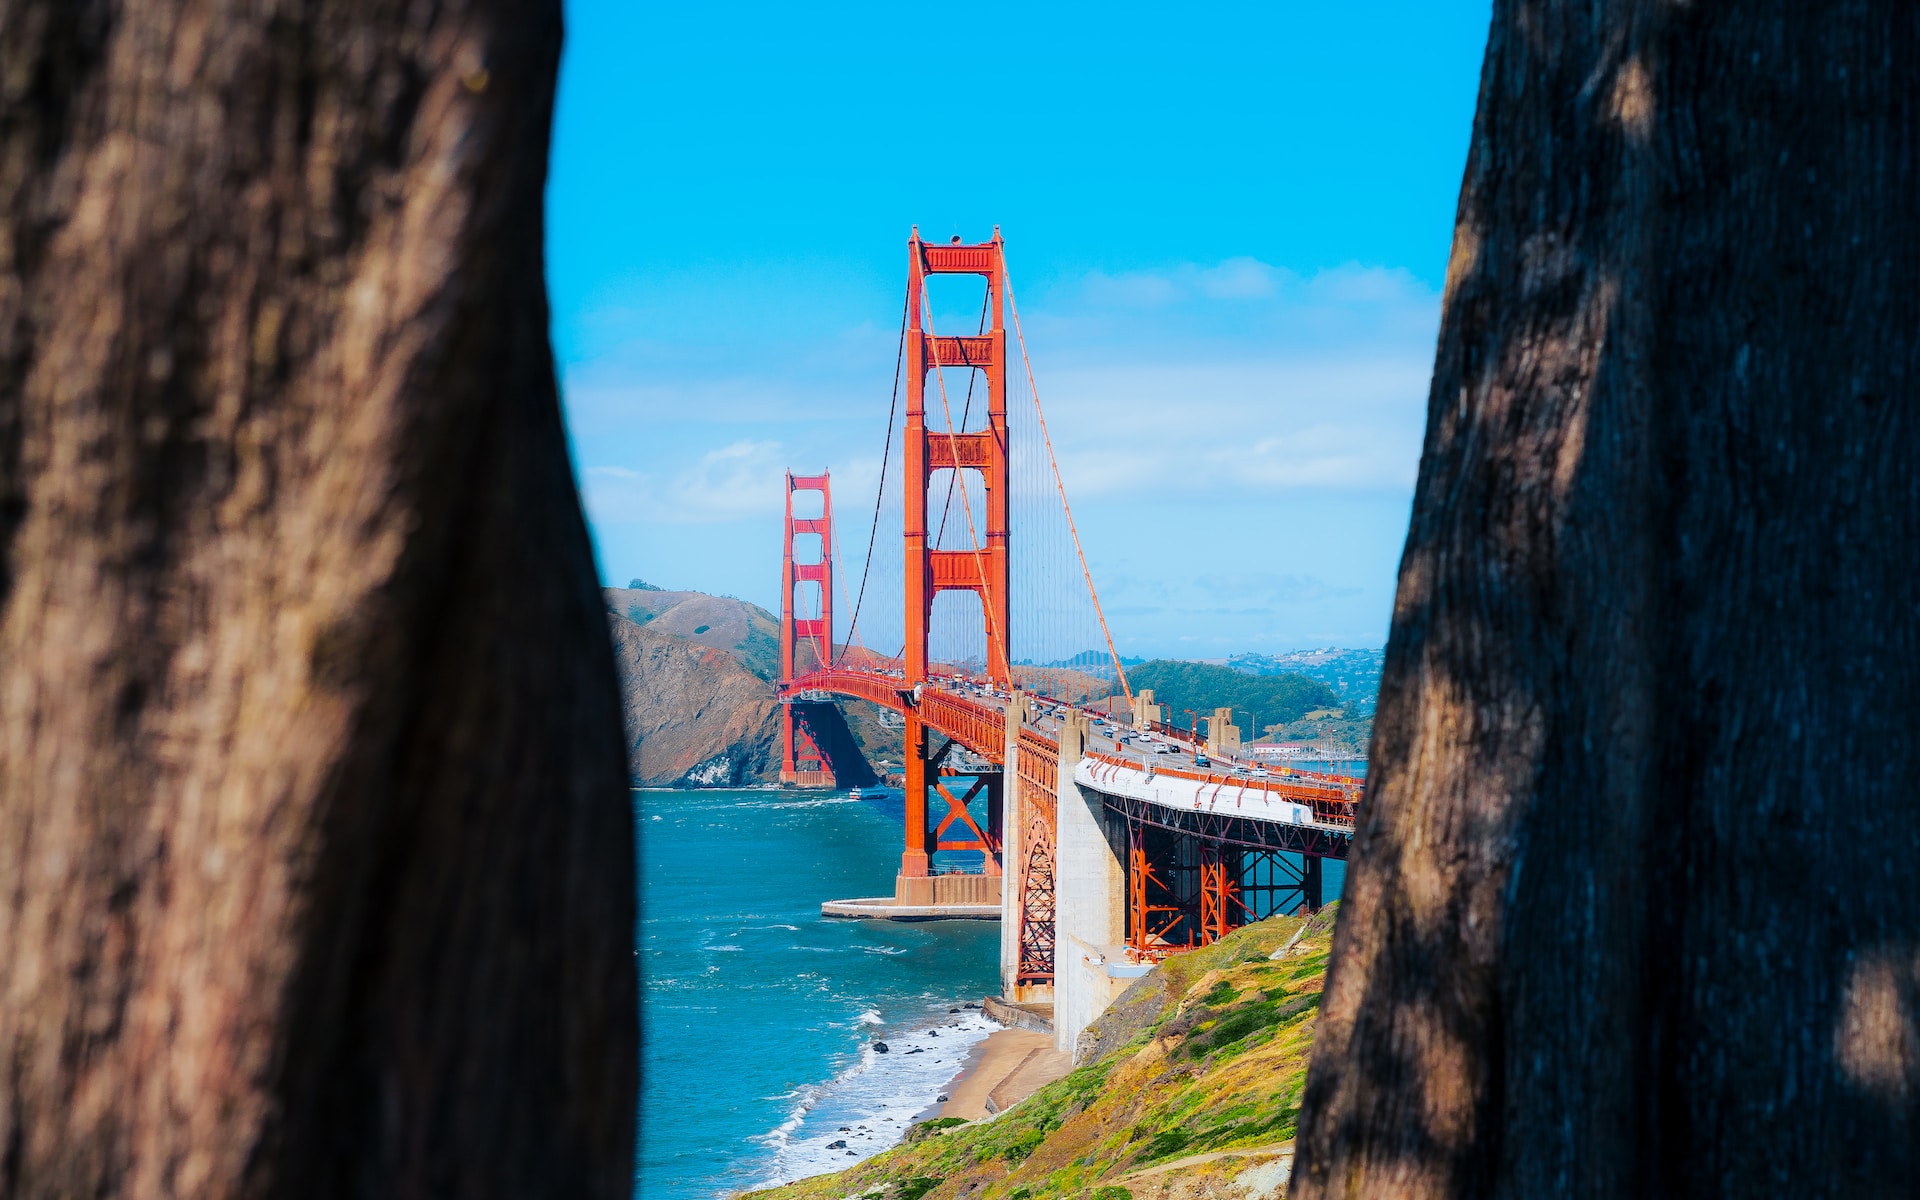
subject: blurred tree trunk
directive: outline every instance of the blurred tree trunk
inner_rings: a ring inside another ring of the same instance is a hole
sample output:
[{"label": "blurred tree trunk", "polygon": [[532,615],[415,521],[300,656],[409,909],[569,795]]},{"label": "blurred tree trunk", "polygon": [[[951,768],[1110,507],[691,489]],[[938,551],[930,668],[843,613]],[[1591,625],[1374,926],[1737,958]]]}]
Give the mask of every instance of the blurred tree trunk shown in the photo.
[{"label": "blurred tree trunk", "polygon": [[1920,1192],[1920,795],[1920,81],[1920,9],[1904,1],[1497,0],[1454,240],[1424,451],[1383,679],[1368,794],[1301,1120],[1295,1197],[1879,1196]]},{"label": "blurred tree trunk", "polygon": [[560,27],[558,0],[0,0],[0,1196],[627,1196],[637,1083],[633,860],[617,692],[592,559],[567,460],[548,342],[542,263],[542,195]]}]

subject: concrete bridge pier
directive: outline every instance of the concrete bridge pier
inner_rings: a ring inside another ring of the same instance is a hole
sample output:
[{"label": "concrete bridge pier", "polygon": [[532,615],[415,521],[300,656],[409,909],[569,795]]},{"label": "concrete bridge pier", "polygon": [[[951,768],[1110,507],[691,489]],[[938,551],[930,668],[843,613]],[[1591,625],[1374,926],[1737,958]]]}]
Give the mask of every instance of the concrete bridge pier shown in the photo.
[{"label": "concrete bridge pier", "polygon": [[1020,773],[1018,767],[1019,733],[1031,717],[1026,695],[1015,689],[1005,709],[1005,738],[1001,836],[1004,856],[1004,872],[999,959],[1000,995],[1011,1000],[1020,994],[1017,984],[1021,939],[1021,840],[1024,834]]},{"label": "concrete bridge pier", "polygon": [[1109,820],[1101,797],[1076,785],[1073,772],[1085,749],[1089,730],[1086,715],[1075,711],[1062,723],[1059,733],[1056,834],[1054,1027],[1057,1049],[1075,1053],[1079,1036],[1140,972],[1125,960],[1126,831],[1123,822]]}]

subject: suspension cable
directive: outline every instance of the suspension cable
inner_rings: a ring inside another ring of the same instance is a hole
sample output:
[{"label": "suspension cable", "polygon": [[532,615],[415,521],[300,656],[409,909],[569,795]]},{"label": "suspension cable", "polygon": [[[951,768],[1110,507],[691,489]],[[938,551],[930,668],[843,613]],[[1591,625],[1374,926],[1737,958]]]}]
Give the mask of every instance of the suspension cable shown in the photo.
[{"label": "suspension cable", "polygon": [[1133,704],[1133,696],[1095,589],[1063,485],[1041,405],[1021,327],[1009,272],[1005,272],[1003,249],[1002,262],[1009,305],[1036,415],[1076,553],[1117,675],[1130,709]]},{"label": "suspension cable", "polygon": [[892,444],[892,434],[898,407],[900,378],[902,373],[910,300],[904,296],[900,330],[897,339],[896,363],[887,431],[883,447],[883,459],[872,522],[860,589],[849,628],[848,644],[852,643],[863,604],[871,567]]}]

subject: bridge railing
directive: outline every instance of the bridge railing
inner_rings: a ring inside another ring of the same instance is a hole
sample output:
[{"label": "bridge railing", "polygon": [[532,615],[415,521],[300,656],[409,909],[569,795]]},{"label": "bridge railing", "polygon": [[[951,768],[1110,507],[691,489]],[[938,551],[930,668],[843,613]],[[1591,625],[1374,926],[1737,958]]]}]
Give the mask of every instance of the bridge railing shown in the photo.
[{"label": "bridge railing", "polygon": [[1005,756],[1005,728],[1003,712],[999,709],[939,690],[923,689],[916,705],[921,719],[975,753],[995,763],[1001,763]]},{"label": "bridge railing", "polygon": [[901,680],[883,674],[837,669],[829,669],[801,675],[779,686],[783,700],[809,692],[828,692],[867,700],[897,712],[906,713],[911,707],[909,695]]},{"label": "bridge railing", "polygon": [[934,687],[922,687],[917,699],[899,678],[877,673],[839,669],[830,669],[803,674],[780,686],[782,699],[793,699],[815,691],[863,699],[903,714],[913,713],[930,726],[993,763],[1001,763],[1005,756],[1004,714],[998,706],[986,704]]},{"label": "bridge railing", "polygon": [[1188,743],[1197,745],[1204,744],[1206,738],[1189,728],[1179,727],[1163,721],[1148,721],[1148,730],[1154,733]]},{"label": "bridge railing", "polygon": [[[1217,786],[1237,788],[1311,807],[1316,823],[1350,829],[1354,827],[1359,794],[1359,786],[1345,787],[1303,782],[1292,782],[1251,776],[1160,767],[1156,765],[1151,772],[1154,776],[1181,779]],[[1128,759],[1096,752],[1086,757],[1106,764],[1146,773],[1146,766]]]}]

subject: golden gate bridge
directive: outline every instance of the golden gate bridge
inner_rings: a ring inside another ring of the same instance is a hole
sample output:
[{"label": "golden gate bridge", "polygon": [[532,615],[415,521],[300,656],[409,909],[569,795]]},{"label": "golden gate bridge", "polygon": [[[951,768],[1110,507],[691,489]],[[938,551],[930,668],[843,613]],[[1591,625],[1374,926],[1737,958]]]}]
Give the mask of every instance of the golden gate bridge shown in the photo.
[{"label": "golden gate bridge", "polygon": [[[894,896],[828,904],[830,914],[905,919],[992,915],[1000,919],[1002,996],[1018,1004],[1051,1006],[1058,1045],[1068,1048],[1126,982],[1171,950],[1210,943],[1252,918],[1321,907],[1323,860],[1348,857],[1361,781],[1351,776],[1293,770],[1246,757],[1230,709],[1215,710],[1205,734],[1171,723],[1150,692],[1133,692],[1101,610],[1045,423],[999,233],[979,244],[926,242],[913,230],[888,429],[859,588],[849,597],[837,550],[829,475],[788,474],[782,574],[781,669],[783,784],[835,787],[855,752],[835,698],[868,700],[904,722],[904,841]],[[944,276],[984,281],[976,332],[940,335],[929,283]],[[835,587],[852,612],[844,639],[835,641]],[[897,570],[900,623],[884,617]],[[1008,316],[1021,370],[1010,373]]]}]

